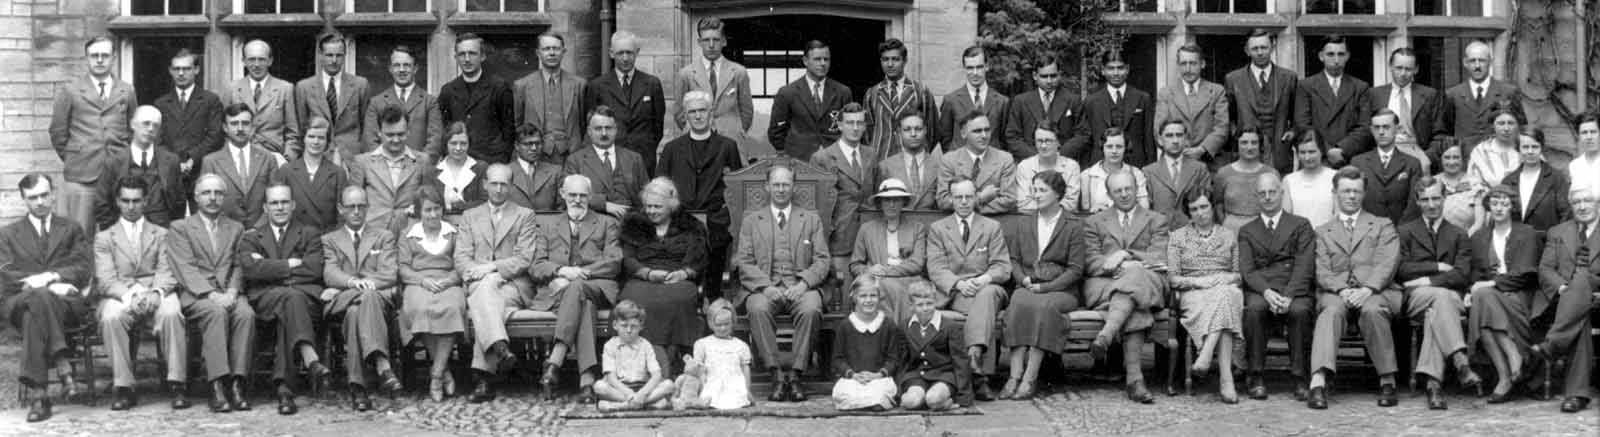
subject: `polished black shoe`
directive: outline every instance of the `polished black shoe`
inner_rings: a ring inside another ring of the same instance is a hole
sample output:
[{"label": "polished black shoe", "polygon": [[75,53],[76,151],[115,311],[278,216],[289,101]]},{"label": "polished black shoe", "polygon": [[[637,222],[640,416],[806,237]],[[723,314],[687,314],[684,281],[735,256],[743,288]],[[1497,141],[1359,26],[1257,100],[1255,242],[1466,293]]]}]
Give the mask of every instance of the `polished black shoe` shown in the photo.
[{"label": "polished black shoe", "polygon": [[34,402],[27,414],[26,421],[31,423],[47,420],[52,416],[52,404],[50,400],[46,399],[41,399]]},{"label": "polished black shoe", "polygon": [[180,410],[190,408],[192,404],[187,397],[188,392],[186,384],[179,382],[169,382],[169,390],[173,398],[171,402],[171,408],[175,410]]},{"label": "polished black shoe", "polygon": [[130,409],[136,404],[136,400],[132,390],[127,387],[117,387],[113,390],[115,399],[111,406],[111,410],[116,411],[122,411]]},{"label": "polished black shoe", "polygon": [[987,402],[995,400],[995,398],[987,378],[986,375],[975,375],[972,383],[975,391],[974,396],[977,401]]},{"label": "polished black shoe", "polygon": [[350,387],[352,402],[352,409],[359,412],[369,411],[373,408],[371,399],[367,391],[362,387],[358,385],[351,385]]},{"label": "polished black shoe", "polygon": [[1318,409],[1320,410],[1328,408],[1328,401],[1325,387],[1315,387],[1309,389],[1306,401],[1308,407],[1312,409]]},{"label": "polished black shoe", "polygon": [[492,347],[491,352],[495,354],[499,359],[496,367],[499,372],[504,373],[516,368],[519,363],[519,359],[515,354],[511,352],[508,344],[504,342],[500,342]]},{"label": "polished black shoe", "polygon": [[1378,396],[1377,405],[1381,407],[1392,407],[1398,404],[1397,388],[1392,384],[1384,384],[1380,386]]},{"label": "polished black shoe", "polygon": [[1247,382],[1247,394],[1250,399],[1259,400],[1268,400],[1268,393],[1262,376],[1258,375],[1251,375]]},{"label": "polished black shoe", "polygon": [[379,374],[380,384],[380,388],[392,396],[394,394],[403,390],[403,385],[401,381],[392,370],[385,370]]},{"label": "polished black shoe", "polygon": [[786,400],[789,402],[803,402],[807,399],[807,395],[804,391],[802,383],[796,380],[792,380],[788,385]]},{"label": "polished black shoe", "polygon": [[475,386],[474,389],[469,398],[469,403],[482,403],[494,400],[495,395],[489,386],[489,383],[486,377],[480,377]]},{"label": "polished black shoe", "polygon": [[769,395],[767,399],[771,402],[785,402],[787,399],[787,385],[781,373],[776,373],[773,377],[774,379],[771,386]]},{"label": "polished black shoe", "polygon": [[1575,397],[1568,397],[1561,403],[1560,411],[1564,413],[1575,413],[1583,410],[1587,408],[1589,402],[1589,398]]},{"label": "polished black shoe", "polygon": [[212,397],[208,405],[211,412],[216,413],[226,413],[232,411],[228,394],[229,388],[220,379],[212,382]]},{"label": "polished black shoe", "polygon": [[245,378],[236,376],[231,385],[231,390],[229,394],[230,406],[233,411],[247,411],[253,407],[247,399],[245,387]]},{"label": "polished black shoe", "polygon": [[1426,398],[1427,408],[1431,410],[1447,410],[1448,406],[1445,400],[1439,383],[1435,381],[1429,382],[1426,388]]},{"label": "polished black shoe", "polygon": [[1528,354],[1524,359],[1523,364],[1520,369],[1514,369],[1513,376],[1513,386],[1521,386],[1529,379],[1535,375],[1539,374],[1548,358],[1543,346],[1541,345],[1534,345],[1528,349]]},{"label": "polished black shoe", "polygon": [[1142,404],[1150,404],[1154,403],[1154,396],[1148,389],[1142,379],[1126,386],[1126,394],[1129,400]]},{"label": "polished black shoe", "polygon": [[279,404],[277,410],[278,414],[283,415],[292,415],[298,413],[298,408],[294,401],[294,397],[293,393],[283,392],[278,393]]}]

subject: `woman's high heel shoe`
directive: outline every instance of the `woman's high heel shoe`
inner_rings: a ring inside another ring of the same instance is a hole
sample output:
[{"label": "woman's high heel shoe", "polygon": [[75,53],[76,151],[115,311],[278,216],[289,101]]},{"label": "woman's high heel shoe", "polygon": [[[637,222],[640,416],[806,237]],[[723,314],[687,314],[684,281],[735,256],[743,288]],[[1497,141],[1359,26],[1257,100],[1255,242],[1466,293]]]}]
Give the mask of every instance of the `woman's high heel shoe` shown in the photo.
[{"label": "woman's high heel shoe", "polygon": [[997,397],[1000,400],[1008,400],[1016,398],[1019,386],[1019,379],[1013,378],[1007,380]]},{"label": "woman's high heel shoe", "polygon": [[1015,395],[1010,399],[1017,400],[1029,400],[1035,395],[1035,383],[1031,381],[1024,381],[1019,383]]},{"label": "woman's high heel shoe", "polygon": [[455,381],[452,373],[446,372],[443,376],[444,380],[443,385],[444,394],[447,396],[454,396],[457,394]]},{"label": "woman's high heel shoe", "polygon": [[442,375],[434,375],[430,378],[429,393],[430,399],[435,402],[442,402],[444,398],[444,380]]}]

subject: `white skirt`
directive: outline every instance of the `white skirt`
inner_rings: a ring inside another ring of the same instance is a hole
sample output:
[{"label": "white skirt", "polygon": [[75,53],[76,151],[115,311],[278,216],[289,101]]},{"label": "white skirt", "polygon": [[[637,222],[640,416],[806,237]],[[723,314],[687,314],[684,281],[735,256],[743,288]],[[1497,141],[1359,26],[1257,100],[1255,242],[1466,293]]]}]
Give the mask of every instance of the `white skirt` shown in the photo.
[{"label": "white skirt", "polygon": [[897,387],[892,378],[885,377],[874,380],[866,384],[862,384],[851,378],[842,378],[837,381],[832,390],[832,397],[838,410],[854,410],[868,408],[874,406],[879,406],[886,410],[894,407],[894,398],[898,391]]}]

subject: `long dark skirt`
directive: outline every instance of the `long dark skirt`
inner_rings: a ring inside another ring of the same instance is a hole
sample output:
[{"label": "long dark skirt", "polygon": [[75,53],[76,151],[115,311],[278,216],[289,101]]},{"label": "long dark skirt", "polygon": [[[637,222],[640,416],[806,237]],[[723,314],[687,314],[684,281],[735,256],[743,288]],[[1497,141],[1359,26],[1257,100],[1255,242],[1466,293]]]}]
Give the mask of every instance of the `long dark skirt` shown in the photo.
[{"label": "long dark skirt", "polygon": [[699,301],[698,285],[692,282],[685,281],[672,284],[663,284],[634,280],[627,283],[621,291],[619,298],[633,301],[647,312],[641,336],[654,345],[665,346],[672,345],[691,346],[705,331],[705,325],[701,322],[697,312]]}]

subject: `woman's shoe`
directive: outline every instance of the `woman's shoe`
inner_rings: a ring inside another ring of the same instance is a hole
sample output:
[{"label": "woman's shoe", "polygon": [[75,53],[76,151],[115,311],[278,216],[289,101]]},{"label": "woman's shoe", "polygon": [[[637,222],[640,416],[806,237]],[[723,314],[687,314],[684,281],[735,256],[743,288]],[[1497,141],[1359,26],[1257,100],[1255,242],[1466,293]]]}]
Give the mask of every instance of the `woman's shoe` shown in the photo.
[{"label": "woman's shoe", "polygon": [[1029,400],[1035,395],[1035,383],[1031,381],[1024,381],[1018,384],[1016,394],[1010,399],[1019,400]]},{"label": "woman's shoe", "polygon": [[435,375],[430,378],[429,393],[430,399],[435,402],[442,402],[444,398],[444,380],[442,375]]},{"label": "woman's shoe", "polygon": [[1485,402],[1488,404],[1499,404],[1508,402],[1512,400],[1513,395],[1509,392],[1505,393],[1491,393]]},{"label": "woman's shoe", "polygon": [[443,384],[444,394],[447,396],[454,396],[457,394],[455,381],[453,377],[453,374],[447,371],[443,376],[444,380]]},{"label": "woman's shoe", "polygon": [[1013,378],[1007,380],[997,397],[997,399],[1004,400],[1014,399],[1017,395],[1019,383],[1019,379]]},{"label": "woman's shoe", "polygon": [[1197,363],[1192,365],[1190,370],[1192,378],[1198,380],[1205,380],[1209,373],[1211,367],[1202,367]]}]

